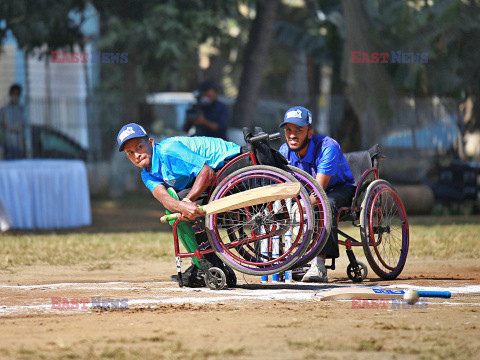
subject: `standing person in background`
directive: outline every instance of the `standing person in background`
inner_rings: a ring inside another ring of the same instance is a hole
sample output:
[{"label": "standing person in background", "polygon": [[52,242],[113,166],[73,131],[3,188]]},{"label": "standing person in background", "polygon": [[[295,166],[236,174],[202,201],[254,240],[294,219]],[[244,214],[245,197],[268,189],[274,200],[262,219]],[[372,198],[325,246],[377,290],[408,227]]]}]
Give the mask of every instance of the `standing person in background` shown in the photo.
[{"label": "standing person in background", "polygon": [[9,100],[7,105],[0,109],[0,148],[3,148],[3,155],[5,159],[16,159],[25,157],[25,144],[26,120],[23,106],[20,103],[20,98],[22,90],[21,86],[17,84],[13,84],[9,90]]},{"label": "standing person in background", "polygon": [[218,90],[217,85],[212,81],[208,80],[201,83],[199,87],[200,95],[197,106],[198,107],[197,111],[192,112],[190,116],[187,111],[187,118],[184,127],[184,131],[188,131],[193,126],[195,126],[195,131],[194,136],[203,136],[221,138],[227,141],[228,108],[226,104],[218,100]]},{"label": "standing person in background", "polygon": [[312,175],[326,192],[332,211],[332,229],[331,234],[319,256],[311,262],[311,266],[302,279],[303,282],[328,282],[327,271],[325,265],[325,258],[337,258],[339,254],[338,245],[337,222],[336,216],[341,207],[350,205],[355,192],[354,178],[338,142],[325,135],[314,135],[314,130],[312,126],[312,113],[307,109],[300,106],[290,108],[285,114],[284,121],[280,126],[284,128],[286,143],[281,146],[279,152],[289,161],[290,165],[297,167]]}]

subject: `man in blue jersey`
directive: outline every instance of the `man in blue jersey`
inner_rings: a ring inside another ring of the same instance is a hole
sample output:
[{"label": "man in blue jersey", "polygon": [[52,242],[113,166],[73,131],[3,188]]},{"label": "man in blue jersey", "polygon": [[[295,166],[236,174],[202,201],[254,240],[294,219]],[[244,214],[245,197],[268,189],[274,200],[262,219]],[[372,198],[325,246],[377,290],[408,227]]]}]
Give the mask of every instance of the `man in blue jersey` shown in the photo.
[{"label": "man in blue jersey", "polygon": [[286,143],[281,146],[279,152],[289,161],[290,165],[295,166],[311,174],[325,191],[330,203],[332,211],[332,232],[324,248],[317,258],[313,260],[309,269],[302,279],[303,282],[328,282],[325,261],[326,257],[333,258],[339,257],[338,246],[338,236],[336,231],[338,210],[343,206],[349,206],[355,193],[354,178],[341,149],[339,144],[333,139],[324,135],[315,135],[312,126],[312,113],[307,109],[300,106],[290,108],[285,114],[284,121],[280,126],[284,128]]},{"label": "man in blue jersey", "polygon": [[[142,126],[134,123],[130,123],[122,127],[117,136],[119,151],[125,151],[128,158],[134,165],[143,169],[141,176],[144,183],[158,201],[168,210],[181,214],[180,221],[190,221],[206,214],[200,209],[195,201],[200,202],[202,194],[211,186],[216,176],[215,172],[223,167],[227,160],[241,153],[241,146],[218,138],[202,137],[170,137],[156,144],[148,135]],[[204,257],[216,266],[220,260],[213,254],[208,254]],[[175,189],[180,200],[174,199],[167,191],[168,186]],[[206,234],[202,231],[197,238],[197,242],[202,243],[206,241]]]},{"label": "man in blue jersey", "polygon": [[[202,137],[171,137],[157,143],[147,135],[146,131],[139,125],[133,123],[123,126],[117,137],[120,151],[125,151],[128,158],[134,165],[143,169],[141,176],[143,181],[154,197],[164,205],[169,211],[181,213],[180,220],[185,221],[192,220],[205,214],[193,202],[198,199],[207,188],[211,185],[215,178],[215,172],[223,167],[226,160],[240,153],[241,149],[239,145],[216,138]],[[167,186],[175,189],[182,201],[175,200],[167,193]]]}]

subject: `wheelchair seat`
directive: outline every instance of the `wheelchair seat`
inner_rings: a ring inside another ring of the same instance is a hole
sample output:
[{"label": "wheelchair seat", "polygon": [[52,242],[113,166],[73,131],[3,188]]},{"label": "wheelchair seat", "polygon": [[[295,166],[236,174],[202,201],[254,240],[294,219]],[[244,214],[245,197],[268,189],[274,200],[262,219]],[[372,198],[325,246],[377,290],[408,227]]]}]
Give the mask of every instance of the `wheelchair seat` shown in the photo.
[{"label": "wheelchair seat", "polygon": [[361,178],[363,173],[367,170],[373,167],[373,158],[380,153],[379,147],[378,143],[368,150],[364,150],[347,153],[344,154],[353,176],[355,181],[354,185],[357,186]]}]

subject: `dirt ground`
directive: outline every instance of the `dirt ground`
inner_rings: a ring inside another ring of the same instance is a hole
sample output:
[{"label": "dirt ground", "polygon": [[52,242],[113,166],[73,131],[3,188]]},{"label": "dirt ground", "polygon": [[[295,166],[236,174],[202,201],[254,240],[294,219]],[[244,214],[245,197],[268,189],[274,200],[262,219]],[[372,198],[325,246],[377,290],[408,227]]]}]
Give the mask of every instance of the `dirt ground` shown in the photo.
[{"label": "dirt ground", "polygon": [[[337,269],[329,272],[330,284],[260,284],[258,278],[238,274],[239,288],[218,291],[202,289],[180,288],[168,278],[175,272],[174,260],[142,261],[118,261],[110,269],[89,271],[81,266],[56,266],[36,265],[16,268],[14,272],[0,271],[0,359],[479,359],[480,348],[480,265],[476,259],[439,260],[409,257],[405,270],[396,281],[382,282],[372,273],[363,284],[423,289],[443,289],[452,291],[451,299],[430,299],[414,308],[392,303],[338,301],[320,302],[312,300],[312,295],[323,289],[334,286],[354,286],[345,275],[346,257],[343,253],[337,264]],[[92,297],[109,302],[117,300],[126,308],[111,310],[91,309]]]}]

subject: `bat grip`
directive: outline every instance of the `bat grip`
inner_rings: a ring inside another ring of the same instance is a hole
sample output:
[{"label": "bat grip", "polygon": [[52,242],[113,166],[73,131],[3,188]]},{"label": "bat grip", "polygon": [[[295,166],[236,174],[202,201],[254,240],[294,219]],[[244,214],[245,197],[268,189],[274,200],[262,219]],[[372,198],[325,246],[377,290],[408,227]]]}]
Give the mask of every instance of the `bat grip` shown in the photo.
[{"label": "bat grip", "polygon": [[419,290],[417,292],[420,297],[442,298],[449,298],[451,297],[451,293],[448,291],[427,291]]},{"label": "bat grip", "polygon": [[[173,214],[168,214],[161,217],[160,220],[163,224],[164,223],[171,221],[174,221],[178,219],[178,217],[182,214],[178,213],[171,213]],[[202,210],[203,210],[203,206],[199,206],[199,209]]]},{"label": "bat grip", "polygon": [[163,224],[164,223],[171,221],[175,221],[180,215],[180,213],[175,213],[171,214],[168,214],[161,217],[160,220]]}]

